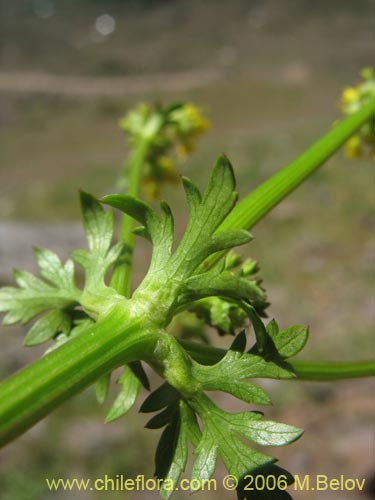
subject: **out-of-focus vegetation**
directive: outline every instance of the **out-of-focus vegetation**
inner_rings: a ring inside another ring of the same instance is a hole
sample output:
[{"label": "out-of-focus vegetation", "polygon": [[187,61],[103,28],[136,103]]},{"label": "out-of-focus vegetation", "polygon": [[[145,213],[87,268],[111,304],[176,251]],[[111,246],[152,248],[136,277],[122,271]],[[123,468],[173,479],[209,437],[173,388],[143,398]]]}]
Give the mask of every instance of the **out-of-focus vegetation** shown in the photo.
[{"label": "out-of-focus vegetation", "polygon": [[[223,150],[235,166],[240,194],[247,192],[303,150],[339,117],[339,91],[351,83],[361,68],[373,62],[374,9],[372,0],[320,1],[166,1],[103,1],[1,0],[0,103],[0,225],[5,227],[0,245],[0,260],[3,282],[11,278],[3,247],[11,244],[10,222],[23,220],[58,225],[57,221],[78,220],[77,188],[101,195],[114,190],[126,149],[117,121],[137,101],[186,99],[196,102],[208,115],[213,127],[183,171],[203,186],[214,158]],[[255,238],[248,250],[261,263],[264,283],[273,301],[270,312],[280,319],[281,326],[293,323],[309,323],[312,336],[303,356],[313,358],[361,359],[373,350],[371,314],[373,310],[374,219],[371,196],[374,180],[369,158],[350,161],[339,153],[253,231]],[[157,436],[141,429],[146,420],[136,417],[103,426],[104,411],[97,408],[91,391],[69,402],[0,455],[0,488],[6,500],[50,498],[44,483],[44,477],[94,477],[121,474],[134,478],[139,472],[152,477],[152,446],[144,446],[145,439],[156,441]],[[286,420],[305,428],[308,438],[279,454],[295,473],[349,474],[369,478],[372,382],[358,381],[332,385],[275,383],[270,388],[275,404],[274,417],[284,414]],[[0,371],[3,377],[37,355],[20,348],[22,335],[14,329],[3,331]],[[183,224],[179,210],[180,191],[173,186],[164,192]],[[45,237],[36,231],[35,236],[19,241],[26,254]],[[138,277],[144,268],[148,250],[140,245],[136,256]],[[152,493],[110,493],[109,498],[151,498]],[[68,498],[102,498],[89,491]],[[329,423],[340,409],[340,423]],[[303,492],[299,498],[315,498],[313,493]],[[208,499],[207,492],[195,496]],[[285,410],[282,399],[291,406]]]}]

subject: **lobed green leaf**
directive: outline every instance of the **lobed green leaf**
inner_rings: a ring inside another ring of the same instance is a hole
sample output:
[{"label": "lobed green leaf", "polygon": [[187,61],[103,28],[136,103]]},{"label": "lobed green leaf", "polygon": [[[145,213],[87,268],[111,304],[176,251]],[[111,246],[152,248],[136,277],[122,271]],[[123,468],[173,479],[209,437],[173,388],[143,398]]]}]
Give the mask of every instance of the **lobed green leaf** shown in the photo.
[{"label": "lobed green leaf", "polygon": [[133,372],[129,366],[125,366],[123,371],[117,382],[121,387],[120,391],[108,413],[106,417],[106,422],[110,422],[115,420],[126,414],[133,406],[139,394],[141,383],[139,379]]}]

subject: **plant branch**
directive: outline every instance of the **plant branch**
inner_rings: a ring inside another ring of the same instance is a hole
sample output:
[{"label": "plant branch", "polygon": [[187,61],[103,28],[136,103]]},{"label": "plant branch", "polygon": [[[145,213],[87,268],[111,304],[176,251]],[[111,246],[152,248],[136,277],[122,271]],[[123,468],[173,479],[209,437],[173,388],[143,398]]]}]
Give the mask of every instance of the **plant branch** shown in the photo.
[{"label": "plant branch", "polygon": [[[120,293],[128,297],[130,296],[132,262],[135,236],[133,232],[135,220],[123,213],[121,220],[119,235],[119,240],[125,243],[124,250],[116,264],[111,277],[110,285]],[[134,151],[126,163],[125,176],[128,180],[128,194],[137,198],[139,194],[139,188],[142,175],[142,169],[147,153],[149,146],[149,137],[141,137]]]},{"label": "plant branch", "polygon": [[291,364],[299,380],[322,381],[330,381],[344,379],[359,378],[375,376],[375,361],[337,362],[333,361],[329,362],[319,362],[293,361]]},{"label": "plant branch", "polygon": [[[84,389],[101,376],[126,363],[151,357],[158,337],[146,327],[142,319],[131,319],[126,307],[117,304],[102,317],[88,334],[78,335],[38,361],[5,380],[0,386],[0,444],[6,444],[49,413],[64,400]],[[228,218],[222,227],[251,227],[257,222],[337,150],[350,135],[371,117],[375,110],[375,100],[338,125],[297,160],[283,169],[242,201]],[[293,366],[300,380],[325,380],[374,375],[375,363],[313,363],[293,362]],[[129,293],[130,280],[131,255],[134,242],[131,219],[125,216],[121,224],[120,240],[127,242],[127,259],[119,260],[110,284],[123,294]],[[142,166],[149,142],[146,138],[140,142],[131,159],[131,190],[129,194],[137,194]],[[224,350],[186,342],[182,342],[183,347],[198,361],[208,364],[213,363],[225,354]]]},{"label": "plant branch", "polygon": [[[298,380],[322,381],[330,381],[342,379],[357,378],[375,376],[375,361],[343,362],[317,362],[295,361],[288,361],[296,374]],[[197,362],[208,365],[214,364],[221,360],[225,355],[227,351],[222,349],[192,342],[188,341],[179,341],[184,348]]]},{"label": "plant branch", "polygon": [[219,229],[230,228],[237,228],[250,229],[254,226],[289,194],[322,165],[365,123],[375,116],[375,98],[366,104],[356,113],[334,125],[332,129],[295,160],[280,170],[239,202],[223,223]]}]

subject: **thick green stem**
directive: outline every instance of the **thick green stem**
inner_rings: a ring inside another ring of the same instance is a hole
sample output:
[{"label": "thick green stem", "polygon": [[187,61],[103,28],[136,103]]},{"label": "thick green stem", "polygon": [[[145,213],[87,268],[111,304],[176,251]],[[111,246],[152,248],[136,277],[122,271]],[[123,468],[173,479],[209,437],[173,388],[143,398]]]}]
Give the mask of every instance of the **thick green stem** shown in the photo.
[{"label": "thick green stem", "polygon": [[[296,374],[298,380],[325,381],[330,381],[344,379],[367,377],[375,376],[375,361],[345,362],[317,362],[295,361],[288,361]],[[223,349],[208,346],[187,341],[180,341],[181,344],[194,360],[200,363],[209,365],[217,363],[223,358],[227,351]]]},{"label": "thick green stem", "polygon": [[[133,232],[134,226],[134,219],[124,214],[123,213],[121,221],[119,235],[119,240],[125,243],[124,250],[116,264],[111,279],[111,286],[126,297],[130,297],[131,287],[131,278],[132,262],[135,236]],[[139,197],[139,190],[142,173],[142,167],[144,164],[149,145],[149,138],[144,137],[139,140],[135,149],[126,163],[126,171],[125,175],[128,181],[128,189],[127,194],[135,197]]]},{"label": "thick green stem", "polygon": [[[129,320],[129,314],[126,308],[116,307],[97,323],[90,334],[81,335],[72,339],[62,346],[0,384],[0,445],[9,442],[49,413],[62,401],[84,389],[102,375],[126,363],[141,359],[152,359],[158,335],[144,328],[142,320]],[[250,228],[257,222],[326,160],[364,123],[375,113],[375,101],[365,106],[362,110],[334,127],[328,134],[294,162],[274,176],[242,201],[224,223],[223,227],[237,227]],[[375,363],[305,364],[300,362],[292,364],[300,379],[330,380],[353,377],[374,375],[375,371]],[[115,270],[111,285],[124,294],[129,294],[131,257],[133,245],[132,221],[125,216],[121,225],[120,239],[128,244],[127,258],[120,261]],[[137,195],[141,170],[147,151],[148,139],[144,139],[134,153],[131,160],[131,177],[129,194]],[[222,350],[184,342],[183,346],[200,362],[212,363],[226,353]]]},{"label": "thick green stem", "polygon": [[143,329],[141,320],[129,320],[129,313],[122,307],[116,306],[105,315],[93,328],[89,334],[80,335],[76,337],[36,362],[21,370],[0,384],[0,446],[6,444],[29,428],[48,414],[63,401],[87,387],[102,375],[124,364],[132,361],[151,357],[157,341],[157,335]]}]

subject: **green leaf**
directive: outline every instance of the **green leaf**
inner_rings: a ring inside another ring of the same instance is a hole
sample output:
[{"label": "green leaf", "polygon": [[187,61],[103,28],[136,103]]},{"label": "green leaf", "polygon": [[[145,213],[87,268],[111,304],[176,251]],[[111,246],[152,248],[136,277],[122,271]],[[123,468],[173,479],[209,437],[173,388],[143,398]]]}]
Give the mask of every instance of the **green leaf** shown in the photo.
[{"label": "green leaf", "polygon": [[24,345],[30,346],[37,345],[51,339],[55,336],[59,329],[63,325],[66,315],[63,311],[59,310],[53,310],[48,313],[37,321],[28,332],[24,340]]},{"label": "green leaf", "polygon": [[210,479],[214,472],[216,467],[219,447],[216,439],[214,439],[211,433],[205,432],[203,435],[195,452],[197,457],[193,465],[192,473],[191,477],[192,481],[196,480],[198,484]]},{"label": "green leaf", "polygon": [[174,418],[177,410],[177,401],[168,406],[162,411],[150,419],[145,426],[146,428],[153,429],[157,429],[165,426],[171,422]]},{"label": "green leaf", "polygon": [[185,192],[188,205],[190,218],[194,220],[197,216],[202,199],[199,189],[191,182],[191,180],[186,177],[182,178],[183,185]]},{"label": "green leaf", "polygon": [[213,276],[209,273],[194,276],[188,279],[181,295],[178,298],[179,303],[188,303],[201,298],[210,296],[223,297],[237,301],[243,299],[250,301],[255,305],[264,302],[264,294],[255,281],[251,281],[238,277],[228,271],[224,271],[217,276]]},{"label": "green leaf", "polygon": [[[167,204],[162,202],[160,206],[160,215],[151,207],[142,201],[128,195],[110,195],[103,198],[103,202],[117,208],[139,221],[142,225],[136,232],[151,241],[153,245],[151,263],[146,277],[134,293],[133,298],[143,301],[150,300],[150,292],[154,295],[152,303],[160,302],[160,310],[166,311],[160,319],[160,323],[165,326],[175,314],[190,307],[200,299],[210,297],[225,298],[237,304],[233,307],[222,302],[222,310],[211,308],[206,315],[212,317],[212,323],[217,325],[222,334],[226,328],[232,333],[234,327],[229,321],[236,316],[240,319],[239,307],[242,300],[262,313],[266,306],[264,293],[256,281],[246,280],[244,272],[234,272],[226,271],[224,262],[205,273],[202,265],[210,255],[246,243],[252,238],[247,231],[234,229],[218,231],[218,227],[232,209],[237,198],[232,167],[225,156],[220,156],[213,169],[206,189],[202,197],[194,184],[187,179],[183,179],[190,215],[185,232],[176,250],[172,252],[174,226],[172,214]],[[262,339],[255,327],[260,350],[264,347],[260,341]],[[85,256],[79,256],[80,260],[84,260]],[[217,311],[217,318],[213,317]]]},{"label": "green leaf", "polygon": [[53,309],[66,310],[76,305],[80,296],[78,290],[70,288],[60,288],[50,285],[26,272],[17,270],[14,275],[19,288],[13,287],[5,287],[0,289],[0,312],[9,311],[3,320],[3,324],[10,324],[18,322],[26,323],[39,314]]},{"label": "green leaf", "polygon": [[273,339],[276,337],[280,330],[277,322],[274,318],[267,324],[266,329],[266,330],[269,336]]},{"label": "green leaf", "polygon": [[86,237],[88,242],[89,248],[92,252],[97,252],[98,254],[105,255],[108,251],[110,247],[114,228],[114,220],[112,212],[105,212],[99,202],[91,195],[82,191],[80,193],[80,200]]},{"label": "green leaf", "polygon": [[182,401],[180,401],[179,410],[174,419],[166,428],[159,443],[155,459],[156,466],[155,475],[160,478],[164,479],[160,494],[163,500],[168,500],[172,495],[184,470],[185,470],[188,457],[188,438],[191,432],[191,429],[197,425],[193,414],[187,405]]},{"label": "green leaf", "polygon": [[253,326],[257,342],[256,346],[258,351],[263,354],[266,354],[271,351],[273,346],[269,343],[268,339],[269,339],[266,329],[264,325],[253,306],[249,303],[243,300],[242,299],[240,304],[243,308],[248,316]]},{"label": "green leaf", "polygon": [[245,330],[242,330],[241,332],[237,334],[230,347],[230,350],[235,351],[241,352],[242,353],[244,352],[246,348],[247,340]]},{"label": "green leaf", "polygon": [[243,418],[243,416],[248,414],[238,414],[233,416],[233,424],[242,436],[262,446],[282,446],[290,443],[298,439],[302,435],[303,431],[295,427],[285,424],[269,421],[253,421],[247,418]]},{"label": "green leaf", "polygon": [[40,271],[41,276],[58,288],[61,288],[67,290],[75,291],[74,274],[74,270],[73,261],[68,260],[64,267],[56,254],[46,249],[39,248],[35,248],[34,252]]},{"label": "green leaf", "polygon": [[223,240],[218,232],[213,239],[213,234],[234,206],[237,196],[234,191],[235,185],[233,170],[227,158],[221,155],[213,168],[207,187],[199,204],[198,190],[193,188],[191,183],[184,181],[184,186],[187,194],[190,212],[194,214],[189,220],[185,233],[177,249],[170,262],[170,269],[173,274],[177,273],[183,278],[189,277],[208,255],[225,246],[229,238],[233,238],[233,241],[245,241],[244,233],[240,234],[229,232]]},{"label": "green leaf", "polygon": [[296,377],[291,367],[286,362],[267,361],[261,356],[257,354],[243,353],[231,350],[229,350],[223,358],[217,363],[213,365],[200,365],[194,362],[193,369],[194,376],[205,386],[210,386],[210,384],[223,383],[233,380],[237,382],[245,379],[254,378],[268,378],[277,379],[284,378],[288,379]]},{"label": "green leaf", "polygon": [[253,412],[234,414],[229,414],[220,409],[210,400],[206,396],[202,395],[189,403],[195,408],[203,422],[203,428],[201,440],[196,451],[197,457],[193,467],[192,478],[201,481],[209,479],[212,475],[215,469],[217,457],[220,456],[229,473],[240,479],[250,470],[274,462],[275,459],[257,451],[244,444],[239,436],[246,427],[261,418],[260,414]]},{"label": "green leaf", "polygon": [[280,332],[275,327],[272,321],[270,326],[267,325],[267,331],[272,339],[272,340],[279,355],[283,358],[289,358],[296,355],[298,353],[303,349],[308,339],[309,332],[308,327],[301,325],[294,325]]},{"label": "green leaf", "polygon": [[[121,254],[124,245],[121,241],[111,248],[111,243],[114,230],[114,217],[111,211],[105,212],[99,202],[92,196],[84,192],[80,192],[80,199],[86,237],[88,242],[89,250],[78,249],[71,252],[72,260],[84,268],[85,272],[85,283],[84,287],[85,295],[85,299],[91,299],[95,294],[101,297],[105,294],[115,296],[115,291],[106,287],[104,281],[106,274],[110,267],[114,264]],[[98,302],[94,302],[93,309],[98,306]]]},{"label": "green leaf", "polygon": [[59,332],[65,335],[59,339],[59,345],[71,335],[70,329],[77,326],[74,321],[74,309],[80,305],[90,315],[96,318],[102,309],[107,308],[106,299],[115,298],[117,292],[105,286],[104,281],[105,274],[111,265],[115,262],[122,250],[122,243],[110,248],[113,232],[113,213],[105,212],[98,201],[90,195],[82,192],[80,197],[85,230],[90,250],[76,250],[72,252],[73,259],[85,268],[85,285],[83,293],[76,287],[74,276],[74,264],[70,259],[63,265],[58,256],[49,250],[35,247],[34,252],[40,271],[41,279],[25,271],[15,270],[14,277],[18,287],[5,287],[0,289],[0,312],[7,312],[3,320],[4,324],[11,324],[17,322],[26,323],[41,313],[48,313],[36,322],[25,338],[25,345],[35,345],[55,337]]},{"label": "green leaf", "polygon": [[106,422],[110,422],[119,418],[127,413],[133,406],[139,394],[141,383],[139,379],[128,366],[125,366],[123,371],[117,382],[121,387],[120,391],[106,417]]},{"label": "green leaf", "polygon": [[165,478],[172,463],[176,447],[179,434],[179,430],[180,424],[178,415],[175,415],[173,419],[167,426],[164,430],[159,441],[156,451],[155,458],[155,471],[154,475],[159,478]]},{"label": "green leaf", "polygon": [[111,373],[107,373],[98,379],[95,384],[95,391],[97,400],[99,404],[103,404],[107,396],[109,388],[110,383]]},{"label": "green leaf", "polygon": [[140,408],[140,412],[147,413],[157,411],[162,409],[179,400],[180,396],[177,390],[173,388],[170,384],[164,383],[158,388],[149,395],[143,403]]},{"label": "green leaf", "polygon": [[140,361],[136,361],[128,364],[129,368],[133,371],[134,375],[138,378],[141,383],[143,387],[149,391],[150,389],[150,384],[146,373],[143,368],[142,364]]},{"label": "green leaf", "polygon": [[271,404],[271,400],[265,391],[256,385],[249,382],[239,382],[235,381],[231,382],[222,381],[222,378],[219,382],[213,381],[204,385],[204,389],[210,391],[220,391],[228,393],[241,400],[245,402],[250,403],[262,405],[267,405]]},{"label": "green leaf", "polygon": [[102,198],[102,202],[118,209],[137,220],[142,224],[142,228],[137,228],[136,233],[145,237],[151,241],[153,245],[153,253],[149,272],[155,272],[167,262],[171,254],[173,242],[173,237],[174,223],[172,214],[168,205],[164,202],[160,202],[161,213],[160,218],[155,210],[141,200],[128,195],[109,195]]},{"label": "green leaf", "polygon": [[220,297],[211,296],[203,298],[191,303],[188,310],[191,312],[196,314],[198,318],[202,318],[206,324],[216,328],[220,336],[225,334],[235,335],[235,330],[238,328],[244,328],[247,316],[244,311],[235,303]]}]

